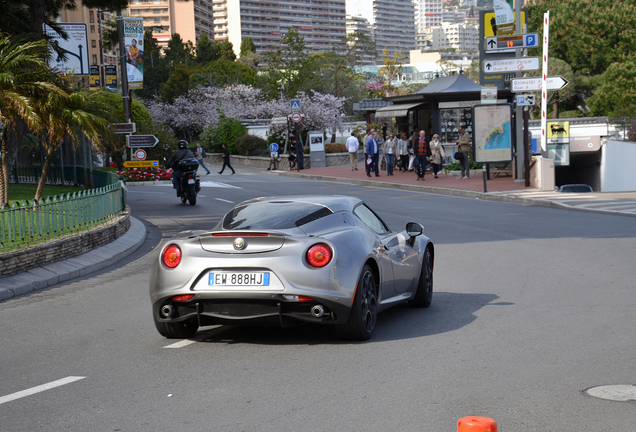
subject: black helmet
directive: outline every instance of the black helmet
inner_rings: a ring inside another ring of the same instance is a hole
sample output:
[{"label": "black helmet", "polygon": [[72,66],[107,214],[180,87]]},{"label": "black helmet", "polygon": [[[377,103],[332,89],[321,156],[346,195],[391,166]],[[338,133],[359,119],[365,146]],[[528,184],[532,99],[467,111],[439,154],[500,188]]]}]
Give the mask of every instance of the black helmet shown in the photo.
[{"label": "black helmet", "polygon": [[187,149],[189,145],[189,143],[185,140],[180,140],[178,143],[178,148],[181,149]]}]

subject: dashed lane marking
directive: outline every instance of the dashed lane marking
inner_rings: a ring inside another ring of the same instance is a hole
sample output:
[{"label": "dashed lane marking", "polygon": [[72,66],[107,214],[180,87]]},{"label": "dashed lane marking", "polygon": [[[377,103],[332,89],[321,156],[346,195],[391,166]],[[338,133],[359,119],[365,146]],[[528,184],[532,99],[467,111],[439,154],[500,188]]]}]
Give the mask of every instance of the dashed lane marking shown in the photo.
[{"label": "dashed lane marking", "polygon": [[58,380],[45,384],[4,396],[0,397],[0,405],[14,400],[22,398],[42,392],[48,390],[65,385],[69,384],[76,381],[86,378],[81,376],[70,376],[65,378]]}]

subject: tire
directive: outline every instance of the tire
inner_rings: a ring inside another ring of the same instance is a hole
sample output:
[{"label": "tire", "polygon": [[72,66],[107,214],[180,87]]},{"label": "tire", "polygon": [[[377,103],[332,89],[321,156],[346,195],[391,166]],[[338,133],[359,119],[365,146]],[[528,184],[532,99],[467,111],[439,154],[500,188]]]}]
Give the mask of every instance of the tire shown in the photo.
[{"label": "tire", "polygon": [[368,264],[364,266],[359,280],[357,286],[352,308],[346,323],[336,325],[336,332],[342,339],[360,341],[367,340],[371,337],[376,323],[378,311],[377,293],[377,289],[373,272]]},{"label": "tire", "polygon": [[155,319],[155,324],[158,331],[164,337],[171,339],[186,339],[192,337],[197,331],[199,326],[196,317],[188,320],[173,323],[171,322],[160,322]]},{"label": "tire", "polygon": [[196,205],[196,196],[195,185],[189,185],[188,188],[188,200],[191,206]]},{"label": "tire", "polygon": [[430,248],[426,247],[423,258],[422,269],[420,275],[416,293],[414,298],[408,302],[410,305],[417,308],[426,308],[431,305],[433,292],[433,260]]},{"label": "tire", "polygon": [[187,202],[187,198],[186,193],[182,188],[181,194],[181,198],[180,196],[182,203],[186,204],[185,203]]}]

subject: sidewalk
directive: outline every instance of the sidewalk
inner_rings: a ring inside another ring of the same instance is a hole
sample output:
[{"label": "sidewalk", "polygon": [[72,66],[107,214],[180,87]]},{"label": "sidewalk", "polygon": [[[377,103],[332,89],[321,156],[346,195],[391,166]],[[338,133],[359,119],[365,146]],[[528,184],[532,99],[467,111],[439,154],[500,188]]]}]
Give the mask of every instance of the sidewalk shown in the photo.
[{"label": "sidewalk", "polygon": [[[352,171],[349,165],[320,168],[313,168],[300,171],[268,171],[263,168],[244,165],[235,165],[238,175],[242,172],[254,172],[330,181],[344,181],[348,183],[406,190],[414,190],[440,194],[532,205],[538,205],[556,207],[572,207],[553,198],[558,195],[561,200],[570,199],[570,194],[556,194],[552,192],[543,192],[535,188],[527,188],[522,184],[516,184],[512,177],[499,177],[486,181],[485,192],[483,171],[473,171],[468,179],[460,179],[456,176],[440,173],[437,179],[427,170],[424,181],[418,181],[415,173],[395,171],[393,176],[387,176],[385,171],[380,171],[380,177],[367,177],[362,161],[358,166],[358,171]],[[134,252],[145,241],[146,231],[143,223],[131,216],[131,226],[125,234],[110,244],[73,258],[33,269],[19,274],[0,278],[0,301],[92,273],[119,261]],[[636,200],[636,192],[619,192],[617,193],[594,193],[609,199]],[[142,184],[128,184],[140,188]],[[596,210],[591,207],[586,210]],[[545,197],[552,195],[552,199]]]}]

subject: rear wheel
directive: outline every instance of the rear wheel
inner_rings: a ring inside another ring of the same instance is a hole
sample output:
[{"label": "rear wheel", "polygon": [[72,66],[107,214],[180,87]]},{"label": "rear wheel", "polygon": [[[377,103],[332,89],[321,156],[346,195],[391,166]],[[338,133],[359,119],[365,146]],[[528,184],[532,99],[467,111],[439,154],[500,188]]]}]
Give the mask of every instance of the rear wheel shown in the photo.
[{"label": "rear wheel", "polygon": [[336,331],[341,338],[349,340],[366,340],[370,338],[374,329],[378,312],[377,293],[374,275],[369,265],[365,265],[358,283],[352,307],[347,322],[343,324],[336,325]]},{"label": "rear wheel", "polygon": [[193,336],[197,331],[199,326],[196,318],[192,318],[184,321],[176,322],[162,322],[155,320],[155,324],[158,331],[164,337],[172,339],[176,338],[181,339],[185,339]]},{"label": "rear wheel", "polygon": [[423,261],[417,289],[414,299],[409,301],[409,304],[414,307],[423,308],[429,307],[432,301],[433,287],[433,260],[431,250],[427,247],[424,253]]},{"label": "rear wheel", "polygon": [[195,205],[196,203],[196,196],[195,185],[189,185],[188,188],[188,198],[190,205]]},{"label": "rear wheel", "polygon": [[182,203],[186,203],[187,201],[187,193],[186,191],[182,189],[181,192],[180,198],[181,198]]}]

